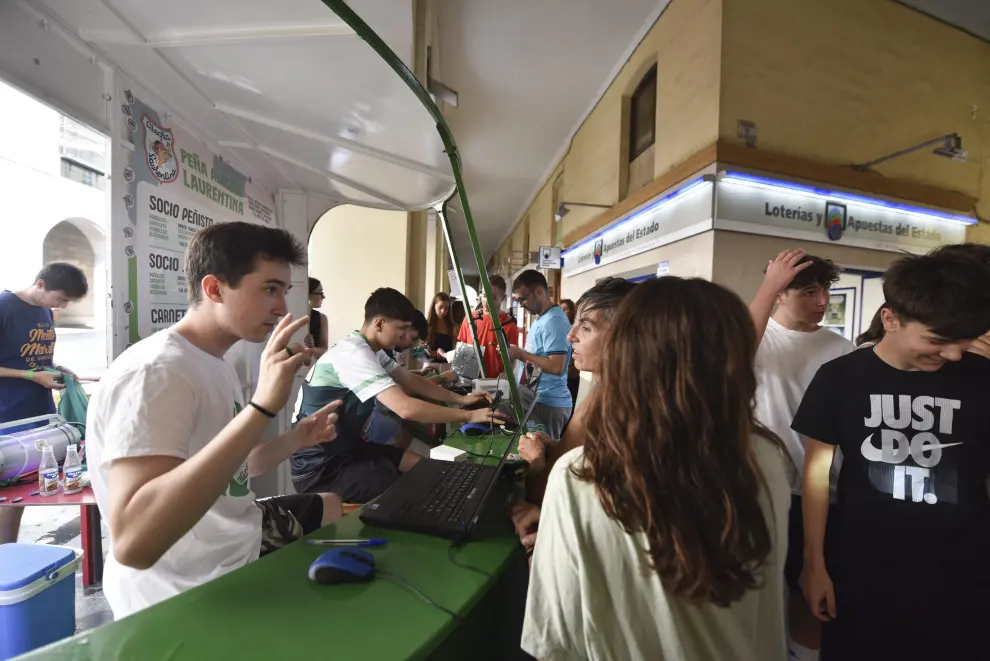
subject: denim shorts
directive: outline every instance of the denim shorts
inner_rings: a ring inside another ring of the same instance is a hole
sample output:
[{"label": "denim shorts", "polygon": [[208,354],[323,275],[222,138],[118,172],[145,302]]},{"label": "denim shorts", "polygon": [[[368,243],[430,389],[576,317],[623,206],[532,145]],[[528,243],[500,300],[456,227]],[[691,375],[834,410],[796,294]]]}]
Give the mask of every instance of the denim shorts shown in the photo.
[{"label": "denim shorts", "polygon": [[368,419],[361,433],[362,440],[372,443],[384,445],[393,445],[401,430],[401,425],[400,421],[380,409],[376,407]]}]

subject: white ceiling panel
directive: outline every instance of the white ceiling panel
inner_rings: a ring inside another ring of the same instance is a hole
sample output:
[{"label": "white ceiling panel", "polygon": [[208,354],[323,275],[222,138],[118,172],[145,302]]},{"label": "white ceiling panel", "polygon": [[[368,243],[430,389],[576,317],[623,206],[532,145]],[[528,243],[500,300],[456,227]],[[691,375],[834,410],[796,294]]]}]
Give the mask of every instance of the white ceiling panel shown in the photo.
[{"label": "white ceiling panel", "polygon": [[[415,96],[375,52],[320,0],[172,0],[166,8],[143,0],[11,0],[40,9],[103,57],[147,88],[180,117],[174,120],[220,149],[249,176],[263,178],[270,187],[300,189],[374,206],[408,209],[424,209],[451,195],[455,184],[432,119]],[[413,5],[407,0],[355,0],[350,5],[408,65],[413,56]]]}]

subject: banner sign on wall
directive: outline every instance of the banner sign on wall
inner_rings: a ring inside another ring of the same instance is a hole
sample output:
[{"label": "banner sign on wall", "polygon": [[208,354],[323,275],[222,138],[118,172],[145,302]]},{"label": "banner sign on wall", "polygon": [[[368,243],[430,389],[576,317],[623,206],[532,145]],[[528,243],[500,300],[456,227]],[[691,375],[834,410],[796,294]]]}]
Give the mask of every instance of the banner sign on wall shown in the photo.
[{"label": "banner sign on wall", "polygon": [[[187,311],[189,287],[199,284],[186,282],[184,271],[186,247],[197,231],[221,222],[241,221],[276,226],[274,196],[262,186],[255,184],[196,137],[164,121],[156,110],[141,99],[143,91],[124,76],[118,75],[116,98],[120,100],[121,119],[114,144],[114,165],[119,170],[111,180],[113,231],[122,233],[124,250],[115,252],[114,273],[127,273],[126,296],[120,306],[115,305],[115,325],[125,336],[127,346],[177,322]],[[115,356],[125,347],[115,342]]]},{"label": "banner sign on wall", "polygon": [[639,209],[614,225],[568,249],[563,254],[562,276],[569,277],[712,229],[712,184],[707,178],[699,177]]},{"label": "banner sign on wall", "polygon": [[966,226],[976,221],[967,217],[839,192],[821,190],[808,186],[728,172],[717,181],[715,229],[721,229],[827,243],[834,243],[870,249],[924,253],[939,245],[965,242]]}]

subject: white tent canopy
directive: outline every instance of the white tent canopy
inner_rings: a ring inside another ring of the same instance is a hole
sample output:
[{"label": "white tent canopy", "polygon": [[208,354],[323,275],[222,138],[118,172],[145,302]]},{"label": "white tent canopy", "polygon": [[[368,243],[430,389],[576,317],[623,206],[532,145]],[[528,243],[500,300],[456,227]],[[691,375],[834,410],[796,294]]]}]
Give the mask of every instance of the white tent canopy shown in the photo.
[{"label": "white tent canopy", "polygon": [[[230,163],[271,190],[289,190],[318,195],[340,203],[408,210],[428,209],[451,195],[455,187],[451,169],[429,113],[383,60],[324,4],[315,0],[209,0],[175,0],[163,6],[136,0],[13,0],[0,4],[0,70],[12,83],[100,130],[111,133],[111,116],[120,103],[113,98],[112,74],[117,70],[138,81],[167,106],[161,111],[209,144]],[[413,4],[389,0],[358,0],[350,4],[408,66],[413,62]]]}]

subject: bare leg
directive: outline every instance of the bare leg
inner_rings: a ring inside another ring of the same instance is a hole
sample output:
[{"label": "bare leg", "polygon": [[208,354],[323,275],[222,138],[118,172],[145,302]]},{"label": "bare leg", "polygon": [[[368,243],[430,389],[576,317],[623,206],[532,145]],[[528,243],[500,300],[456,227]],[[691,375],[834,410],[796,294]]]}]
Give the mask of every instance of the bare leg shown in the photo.
[{"label": "bare leg", "polygon": [[343,516],[343,507],[341,499],[337,494],[329,493],[321,493],[320,496],[323,502],[323,515],[321,525],[324,526],[339,519]]},{"label": "bare leg", "polygon": [[419,439],[413,438],[408,446],[407,451],[423,457],[430,457],[431,447]]},{"label": "bare leg", "polygon": [[0,544],[17,542],[20,523],[24,508],[23,506],[4,506],[0,508]]},{"label": "bare leg", "polygon": [[415,464],[419,462],[422,457],[419,455],[409,451],[405,451],[399,465],[400,472],[405,473],[409,471]]},{"label": "bare leg", "polygon": [[801,592],[797,590],[791,590],[788,602],[788,619],[791,638],[797,643],[811,650],[816,650],[820,648],[821,624],[811,613],[810,608]]}]

